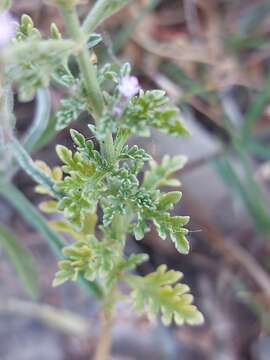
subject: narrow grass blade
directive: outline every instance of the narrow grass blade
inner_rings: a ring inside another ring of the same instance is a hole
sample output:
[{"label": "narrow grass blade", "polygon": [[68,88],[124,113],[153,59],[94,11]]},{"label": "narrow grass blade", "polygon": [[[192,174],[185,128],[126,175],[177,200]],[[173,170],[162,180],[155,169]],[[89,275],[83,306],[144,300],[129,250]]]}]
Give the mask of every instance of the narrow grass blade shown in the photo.
[{"label": "narrow grass blade", "polygon": [[0,245],[8,256],[11,262],[16,269],[23,285],[29,296],[34,299],[38,299],[39,291],[38,268],[31,253],[27,249],[23,247],[15,237],[7,228],[0,224]]}]

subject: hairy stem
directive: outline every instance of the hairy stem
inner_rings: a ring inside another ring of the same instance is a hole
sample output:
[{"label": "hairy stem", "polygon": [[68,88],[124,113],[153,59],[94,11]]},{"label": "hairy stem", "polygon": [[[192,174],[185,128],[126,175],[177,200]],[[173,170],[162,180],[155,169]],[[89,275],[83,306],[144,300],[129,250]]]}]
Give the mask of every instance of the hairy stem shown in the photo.
[{"label": "hairy stem", "polygon": [[80,23],[75,9],[69,7],[63,6],[61,9],[62,15],[68,32],[71,37],[76,43],[78,47],[77,59],[82,76],[83,76],[84,84],[87,94],[87,98],[89,102],[90,108],[92,108],[95,118],[97,118],[101,116],[103,109],[103,104],[102,95],[97,80],[95,67],[93,65],[90,60],[89,52],[85,44],[87,40],[80,27]]},{"label": "hairy stem", "polygon": [[[62,6],[61,9],[62,15],[68,31],[73,40],[78,44],[78,48],[77,59],[87,95],[89,107],[94,117],[96,123],[98,124],[98,119],[102,116],[104,105],[102,93],[97,80],[96,70],[90,60],[89,52],[86,43],[86,37],[80,26],[80,24],[76,10],[72,8],[66,6]],[[101,142],[101,150],[105,157],[111,162],[114,158],[114,152],[113,139],[111,134],[107,134],[105,141]]]},{"label": "hairy stem", "polygon": [[[99,120],[103,113],[104,107],[103,95],[99,86],[97,78],[96,70],[90,60],[89,51],[87,47],[85,33],[81,27],[76,10],[75,8],[62,5],[61,8],[62,15],[68,31],[73,40],[78,44],[77,60],[86,91],[89,106],[88,107],[94,118],[97,125],[98,125]],[[111,343],[112,311],[114,303],[113,297],[109,294],[105,299],[102,313],[100,338],[95,357],[96,360],[106,360],[109,358]],[[108,134],[105,139],[105,140],[100,143],[101,151],[102,153],[109,162],[113,162],[115,157],[115,152],[112,135]],[[118,235],[122,228],[120,223],[116,227],[115,231]]]}]

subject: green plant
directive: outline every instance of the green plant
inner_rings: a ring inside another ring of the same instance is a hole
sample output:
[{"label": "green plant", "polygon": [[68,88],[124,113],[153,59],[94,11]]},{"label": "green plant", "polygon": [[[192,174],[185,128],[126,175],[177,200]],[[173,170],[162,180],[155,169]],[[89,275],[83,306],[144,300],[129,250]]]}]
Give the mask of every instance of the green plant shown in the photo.
[{"label": "green plant", "polygon": [[[96,359],[107,359],[110,346],[109,335],[116,302],[119,297],[133,302],[134,308],[140,312],[145,311],[151,319],[161,312],[163,324],[169,325],[174,319],[177,324],[200,324],[203,320],[202,315],[192,303],[193,299],[188,287],[179,282],[182,276],[180,272],[168,270],[163,264],[155,272],[142,277],[134,273],[137,266],[149,259],[146,254],[124,255],[129,233],[141,241],[152,223],[162,239],[170,238],[179,252],[186,255],[189,251],[189,244],[186,237],[188,230],[184,227],[189,221],[188,216],[172,216],[171,211],[181,198],[180,191],[163,192],[163,187],[176,187],[180,183],[172,176],[185,165],[186,159],[182,156],[164,157],[161,164],[157,164],[144,149],[126,144],[131,135],[150,136],[151,127],[168,134],[182,136],[188,133],[179,117],[179,110],[171,105],[163,90],[142,90],[136,77],[132,76],[130,64],[124,64],[119,68],[110,64],[101,67],[93,65],[91,58],[93,48],[101,39],[99,35],[92,33],[97,25],[128,2],[124,0],[98,0],[81,27],[76,10],[77,0],[54,0],[53,3],[59,7],[70,39],[64,39],[54,23],[51,27],[51,39],[44,39],[28,16],[23,15],[16,31],[16,36],[11,45],[5,48],[1,66],[4,70],[2,81],[2,115],[4,120],[2,128],[4,154],[10,154],[6,160],[12,165],[14,157],[23,169],[38,182],[37,191],[49,195],[51,199],[40,204],[42,211],[62,213],[62,220],[52,221],[50,230],[29,205],[29,210],[33,215],[34,226],[49,238],[58,253],[64,243],[55,232],[68,233],[75,240],[72,244],[64,246],[53,285],[58,286],[67,281],[76,281],[80,279],[89,284],[102,299],[102,328]],[[56,130],[64,128],[85,110],[94,118],[94,124],[89,124],[89,133],[84,135],[73,129],[69,132],[76,148],[74,152],[60,144],[55,150],[63,165],[51,169],[43,162],[33,162],[27,151],[37,146],[40,136],[29,141],[24,146],[15,138],[11,123],[12,106],[10,84],[15,86],[22,101],[29,101],[42,88],[47,88],[52,81],[68,90],[69,95],[62,100],[56,115]],[[5,195],[18,209],[25,200],[13,189],[9,195]],[[72,73],[68,66],[70,57],[76,58],[79,69],[79,75]],[[102,210],[102,220],[97,224],[97,208]],[[95,136],[96,142],[88,139],[91,133]]]}]

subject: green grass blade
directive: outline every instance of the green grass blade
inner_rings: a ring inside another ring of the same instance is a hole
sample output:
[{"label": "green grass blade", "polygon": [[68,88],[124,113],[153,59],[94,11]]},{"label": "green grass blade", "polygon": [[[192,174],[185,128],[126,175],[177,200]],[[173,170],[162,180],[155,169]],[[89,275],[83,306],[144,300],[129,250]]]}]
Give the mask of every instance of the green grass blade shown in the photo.
[{"label": "green grass blade", "polygon": [[29,296],[34,299],[37,299],[39,294],[39,281],[37,264],[36,264],[32,255],[27,249],[23,247],[15,237],[7,228],[0,224],[0,246],[2,246],[5,252],[8,256],[11,262],[14,266],[25,289]]},{"label": "green grass blade", "polygon": [[242,180],[238,175],[230,163],[226,157],[218,159],[213,163],[216,169],[222,177],[224,181],[241,199],[245,205],[258,230],[262,233],[268,235],[270,234],[270,215],[267,209],[264,201],[258,187],[257,183],[253,179],[249,179],[247,182]]},{"label": "green grass blade", "polygon": [[251,105],[245,116],[245,122],[243,126],[242,132],[242,136],[244,140],[248,140],[249,139],[253,124],[256,122],[262,113],[269,100],[270,96],[270,74],[266,80],[266,82],[264,88],[260,92],[255,98],[255,99]]},{"label": "green grass blade", "polygon": [[250,141],[249,143],[248,141],[247,147],[248,151],[258,157],[264,160],[270,160],[270,150],[269,146],[263,144],[255,141]]}]

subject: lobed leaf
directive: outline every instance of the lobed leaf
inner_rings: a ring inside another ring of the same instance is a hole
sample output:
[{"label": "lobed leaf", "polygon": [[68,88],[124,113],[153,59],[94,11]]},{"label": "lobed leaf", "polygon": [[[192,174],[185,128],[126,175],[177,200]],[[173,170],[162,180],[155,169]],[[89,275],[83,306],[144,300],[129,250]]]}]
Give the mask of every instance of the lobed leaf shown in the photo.
[{"label": "lobed leaf", "polygon": [[81,96],[77,94],[61,100],[59,109],[56,113],[56,130],[61,130],[67,127],[72,121],[77,120],[80,114],[85,110],[86,110],[86,104],[82,96]]},{"label": "lobed leaf", "polygon": [[182,273],[173,270],[167,271],[166,265],[161,265],[156,272],[150,274],[143,277],[135,276],[130,276],[126,278],[129,285],[132,289],[131,295],[135,309],[139,312],[146,312],[150,319],[154,319],[160,312],[162,321],[166,325],[170,325],[173,320],[179,325],[185,324],[198,325],[203,323],[203,317],[195,305],[192,304],[193,296],[189,294],[189,286],[179,283],[173,285],[183,277]]},{"label": "lobed leaf", "polygon": [[146,189],[153,188],[157,188],[165,186],[179,186],[180,184],[179,180],[171,177],[174,173],[183,168],[187,161],[187,158],[184,156],[178,156],[170,157],[166,155],[162,160],[161,164],[157,164],[155,161],[151,161],[150,164],[151,168],[145,174],[143,184]]}]

